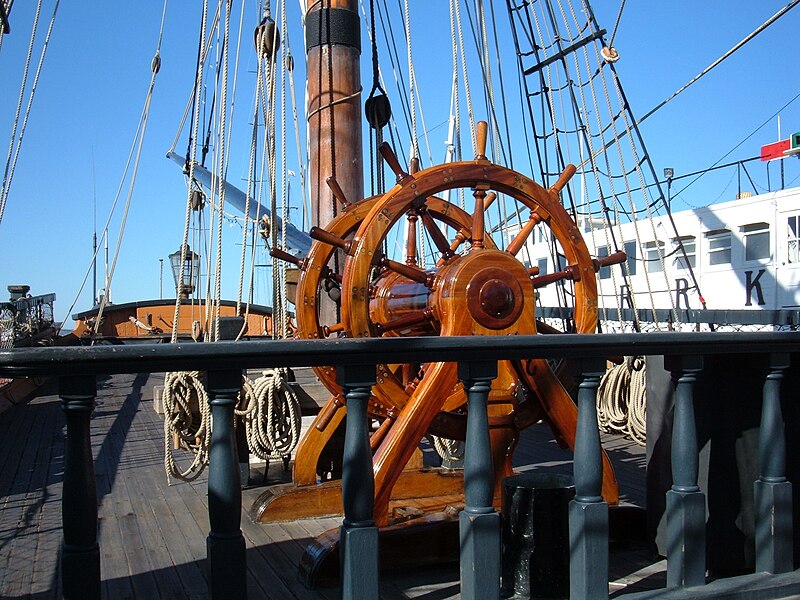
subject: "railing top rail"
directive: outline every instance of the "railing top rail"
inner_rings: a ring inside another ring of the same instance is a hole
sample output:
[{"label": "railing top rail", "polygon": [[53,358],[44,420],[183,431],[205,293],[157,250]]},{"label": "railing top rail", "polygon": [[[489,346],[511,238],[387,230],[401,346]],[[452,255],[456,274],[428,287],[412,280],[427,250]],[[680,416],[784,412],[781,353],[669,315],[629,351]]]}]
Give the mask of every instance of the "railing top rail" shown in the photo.
[{"label": "railing top rail", "polygon": [[57,296],[53,293],[35,296],[25,297],[19,299],[0,302],[0,305],[13,308],[18,311],[24,311],[30,308],[46,304],[52,304],[55,300]]},{"label": "railing top rail", "polygon": [[491,336],[382,338],[306,340],[259,340],[243,342],[230,342],[18,349],[0,351],[0,376],[52,376],[249,368],[295,366],[333,366],[359,364],[449,361],[480,361],[510,359],[571,357],[576,358],[601,357],[620,355],[697,355],[800,352],[800,332],[665,332],[633,334]]}]

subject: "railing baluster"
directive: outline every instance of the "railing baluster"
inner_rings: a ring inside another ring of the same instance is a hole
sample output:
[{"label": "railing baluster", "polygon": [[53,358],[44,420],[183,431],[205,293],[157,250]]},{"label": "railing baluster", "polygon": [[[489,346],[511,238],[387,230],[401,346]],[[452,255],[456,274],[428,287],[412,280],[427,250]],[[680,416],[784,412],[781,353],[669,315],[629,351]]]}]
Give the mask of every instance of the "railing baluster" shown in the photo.
[{"label": "railing baluster", "polygon": [[61,556],[63,599],[100,599],[100,557],[97,539],[97,503],[96,484],[90,434],[90,417],[95,404],[96,388],[96,379],[94,375],[59,378],[59,393],[67,424],[62,503],[63,542]]},{"label": "railing baluster", "polygon": [[468,395],[468,411],[464,468],[465,508],[460,514],[461,555],[460,562],[461,597],[466,600],[487,600],[499,598],[500,588],[500,537],[501,517],[493,508],[493,469],[487,410],[489,393],[492,381],[497,375],[497,361],[458,363],[458,373]]},{"label": "railing baluster", "polygon": [[703,356],[665,356],[665,368],[671,372],[675,387],[671,459],[673,486],[666,494],[667,510],[667,558],[668,562],[667,586],[696,586],[705,584],[706,557],[705,548],[705,496],[700,490],[698,484],[699,461],[697,437],[693,404],[693,385],[696,380],[696,375],[703,367]]},{"label": "railing baluster", "polygon": [[240,472],[234,432],[234,409],[242,383],[241,369],[225,370],[213,370],[208,372],[209,401],[212,413],[212,433],[209,459],[208,502],[210,532],[207,538],[207,551],[209,575],[209,591],[212,599],[238,599],[247,597],[245,542],[240,528],[242,499]]},{"label": "railing baluster", "polygon": [[789,354],[771,354],[770,359],[770,372],[766,378],[763,389],[763,401],[759,440],[760,478],[754,484],[756,556],[756,572],[783,573],[793,570],[792,515],[792,485],[786,478],[786,457],[785,430],[780,401],[780,388],[784,371],[789,365]]},{"label": "railing baluster", "polygon": [[344,518],[340,530],[340,553],[342,596],[344,600],[373,600],[379,597],[378,549],[378,530],[373,519],[374,505],[374,478],[368,429],[367,403],[371,395],[370,389],[375,382],[375,365],[349,365],[337,368],[337,381],[342,386],[346,399],[347,415],[343,456],[342,479],[342,491]]},{"label": "railing baluster", "polygon": [[608,506],[602,497],[602,456],[596,409],[596,398],[600,380],[605,368],[605,359],[583,359],[581,363],[581,381],[578,394],[578,412],[573,469],[576,494],[569,507],[570,557],[570,597],[585,599],[608,598]]}]

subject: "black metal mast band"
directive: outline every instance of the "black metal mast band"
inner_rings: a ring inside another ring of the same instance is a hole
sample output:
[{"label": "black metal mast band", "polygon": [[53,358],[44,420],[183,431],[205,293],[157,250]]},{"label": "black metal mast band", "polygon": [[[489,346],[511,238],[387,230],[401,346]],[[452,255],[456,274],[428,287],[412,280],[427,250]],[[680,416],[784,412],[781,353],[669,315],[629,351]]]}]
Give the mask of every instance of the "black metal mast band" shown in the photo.
[{"label": "black metal mast band", "polygon": [[357,13],[346,9],[332,8],[325,8],[318,10],[306,13],[306,50],[323,45],[347,45],[361,51],[360,24],[360,19]]}]

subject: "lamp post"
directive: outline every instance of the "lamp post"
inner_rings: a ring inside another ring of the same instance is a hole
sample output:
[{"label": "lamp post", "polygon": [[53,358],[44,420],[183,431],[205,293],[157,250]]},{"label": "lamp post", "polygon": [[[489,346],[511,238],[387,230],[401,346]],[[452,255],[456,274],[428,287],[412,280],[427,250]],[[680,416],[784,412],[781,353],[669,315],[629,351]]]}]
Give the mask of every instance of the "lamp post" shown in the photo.
[{"label": "lamp post", "polygon": [[176,288],[176,292],[181,298],[185,299],[189,298],[195,289],[195,283],[198,279],[200,264],[200,256],[191,250],[187,244],[168,256],[170,261]]},{"label": "lamp post", "polygon": [[160,268],[159,289],[159,295],[160,299],[163,299],[163,258],[159,258]]},{"label": "lamp post", "polygon": [[667,183],[667,196],[666,200],[667,204],[667,209],[671,211],[671,186],[672,180],[674,176],[674,168],[664,168],[663,173]]}]

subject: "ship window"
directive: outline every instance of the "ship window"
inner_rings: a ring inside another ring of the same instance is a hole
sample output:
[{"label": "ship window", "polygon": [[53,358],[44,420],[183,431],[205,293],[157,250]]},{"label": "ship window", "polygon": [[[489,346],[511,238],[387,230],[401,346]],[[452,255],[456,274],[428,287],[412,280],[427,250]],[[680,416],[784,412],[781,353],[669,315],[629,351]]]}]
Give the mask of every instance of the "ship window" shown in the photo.
[{"label": "ship window", "polygon": [[644,249],[646,264],[646,268],[647,272],[663,272],[663,267],[662,262],[663,256],[664,242],[658,241],[652,241],[645,244]]},{"label": "ship window", "polygon": [[[695,262],[696,254],[696,241],[694,236],[685,236],[672,240],[675,247],[675,256],[673,260],[674,266],[679,269],[687,269],[690,267],[694,268],[696,266]],[[683,253],[680,248],[681,244],[683,247]]]},{"label": "ship window", "polygon": [[800,262],[800,215],[792,215],[787,218],[787,262],[796,264]]},{"label": "ship window", "polygon": [[717,230],[706,233],[706,237],[708,242],[708,265],[715,265],[730,264],[731,260],[731,235],[729,230]]},{"label": "ship window", "polygon": [[634,240],[624,242],[624,249],[627,256],[627,262],[630,276],[636,275],[637,242]]},{"label": "ship window", "polygon": [[537,265],[539,269],[539,275],[543,275],[547,274],[547,258],[541,258],[537,260]]},{"label": "ship window", "polygon": [[543,225],[539,225],[538,227],[537,225],[538,235],[538,241],[539,243],[546,242],[547,240],[546,231],[545,233],[545,228]]},{"label": "ship window", "polygon": [[741,229],[744,238],[745,256],[745,261],[751,261],[769,258],[770,254],[770,248],[769,225],[763,222],[745,225]]},{"label": "ship window", "polygon": [[[597,258],[600,259],[607,258],[609,255],[609,250],[608,246],[602,246],[597,248]],[[600,268],[599,274],[601,279],[609,279],[611,276],[611,267],[605,266]]]}]

